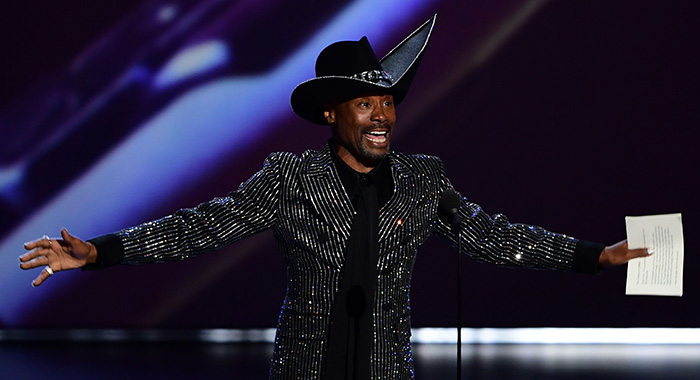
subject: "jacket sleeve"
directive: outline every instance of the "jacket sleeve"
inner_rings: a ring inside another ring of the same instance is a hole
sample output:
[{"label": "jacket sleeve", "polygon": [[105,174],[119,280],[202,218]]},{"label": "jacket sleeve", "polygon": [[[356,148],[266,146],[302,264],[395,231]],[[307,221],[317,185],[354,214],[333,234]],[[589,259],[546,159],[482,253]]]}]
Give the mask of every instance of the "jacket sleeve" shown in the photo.
[{"label": "jacket sleeve", "polygon": [[262,169],[226,196],[203,203],[193,208],[182,209],[169,216],[110,234],[88,240],[97,246],[98,254],[98,262],[83,269],[98,269],[119,264],[139,264],[182,260],[194,256],[221,248],[243,238],[270,228],[274,225],[276,220],[280,186],[278,160],[280,153],[276,153],[269,156],[265,161]]},{"label": "jacket sleeve", "polygon": [[[550,269],[594,274],[599,272],[598,259],[605,245],[577,239],[566,235],[552,232],[537,226],[510,222],[504,214],[489,215],[478,204],[470,202],[460,195],[460,204],[459,211],[460,221],[458,225],[462,252],[467,254],[476,261],[512,267],[524,267],[534,269]],[[437,222],[436,233],[447,240],[452,246],[457,247],[457,241],[449,223],[438,218]],[[444,166],[440,160],[439,165],[442,169],[442,180],[438,182],[444,186],[440,192],[453,188],[444,171]]]}]

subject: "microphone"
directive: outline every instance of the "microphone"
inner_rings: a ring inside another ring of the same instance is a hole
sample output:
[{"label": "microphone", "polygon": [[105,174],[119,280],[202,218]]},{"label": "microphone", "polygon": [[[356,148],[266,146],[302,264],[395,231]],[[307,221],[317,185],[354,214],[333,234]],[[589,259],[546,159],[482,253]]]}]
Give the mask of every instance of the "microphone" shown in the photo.
[{"label": "microphone", "polygon": [[438,206],[438,216],[442,221],[451,225],[454,234],[458,249],[457,256],[457,380],[461,380],[462,376],[461,357],[462,359],[461,346],[462,306],[461,308],[462,298],[461,247],[461,241],[459,231],[459,221],[460,223],[459,209],[461,198],[459,194],[452,189],[448,189],[441,194]]},{"label": "microphone", "polygon": [[442,193],[439,201],[438,208],[438,215],[441,220],[446,223],[450,223],[454,228],[458,225],[460,217],[459,216],[459,207],[461,198],[457,192],[452,189],[448,189]]}]

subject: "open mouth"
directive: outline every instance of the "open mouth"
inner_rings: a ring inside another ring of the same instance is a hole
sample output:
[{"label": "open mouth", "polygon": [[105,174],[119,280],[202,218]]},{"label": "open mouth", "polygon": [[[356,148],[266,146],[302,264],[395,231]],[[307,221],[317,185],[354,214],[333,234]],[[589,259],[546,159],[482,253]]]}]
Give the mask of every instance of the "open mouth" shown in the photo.
[{"label": "open mouth", "polygon": [[387,142],[387,139],[388,131],[384,130],[385,131],[372,131],[364,132],[364,137],[370,141],[377,144],[382,144]]}]

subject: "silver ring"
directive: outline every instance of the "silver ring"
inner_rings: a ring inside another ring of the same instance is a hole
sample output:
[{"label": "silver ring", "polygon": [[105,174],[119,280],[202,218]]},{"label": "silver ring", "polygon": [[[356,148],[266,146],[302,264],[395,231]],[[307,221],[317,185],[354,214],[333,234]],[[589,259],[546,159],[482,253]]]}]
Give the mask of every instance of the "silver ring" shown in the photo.
[{"label": "silver ring", "polygon": [[47,272],[49,276],[51,276],[55,273],[54,272],[50,267],[50,266],[47,265],[43,270]]},{"label": "silver ring", "polygon": [[49,244],[50,246],[51,244],[51,238],[49,236],[45,235],[41,238],[47,240]]}]

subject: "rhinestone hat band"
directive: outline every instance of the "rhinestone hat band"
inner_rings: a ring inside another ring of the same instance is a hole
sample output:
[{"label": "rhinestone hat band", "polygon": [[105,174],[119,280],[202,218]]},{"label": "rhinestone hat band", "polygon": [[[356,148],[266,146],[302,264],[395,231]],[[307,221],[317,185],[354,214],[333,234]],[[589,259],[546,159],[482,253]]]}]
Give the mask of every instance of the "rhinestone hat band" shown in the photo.
[{"label": "rhinestone hat band", "polygon": [[359,79],[376,83],[380,81],[385,81],[391,84],[392,82],[392,78],[387,72],[379,70],[369,70],[371,71],[366,71],[356,74],[352,75],[351,78],[355,79]]}]

